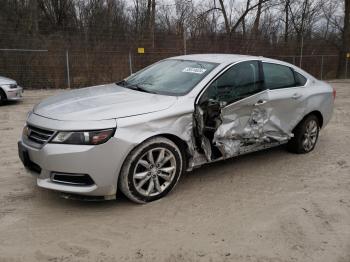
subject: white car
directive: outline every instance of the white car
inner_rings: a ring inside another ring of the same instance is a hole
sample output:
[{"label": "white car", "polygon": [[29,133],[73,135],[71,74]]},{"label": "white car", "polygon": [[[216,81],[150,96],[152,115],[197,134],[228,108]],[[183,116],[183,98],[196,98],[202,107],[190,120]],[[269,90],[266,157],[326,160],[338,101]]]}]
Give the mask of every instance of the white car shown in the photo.
[{"label": "white car", "polygon": [[8,101],[14,101],[22,99],[23,88],[18,85],[16,81],[5,77],[0,77],[0,106],[3,102]]},{"label": "white car", "polygon": [[203,54],[174,57],[156,63],[120,82],[70,91],[47,99],[36,105],[28,116],[22,137],[18,143],[19,155],[25,166],[36,175],[38,186],[67,193],[112,199],[119,189],[130,199],[140,204],[161,198],[173,189],[183,172],[205,164],[272,147],[287,144],[290,151],[297,153],[308,153],[314,149],[321,128],[325,127],[332,115],[335,92],[329,84],[318,80],[298,67],[281,61],[260,57],[220,54]]}]

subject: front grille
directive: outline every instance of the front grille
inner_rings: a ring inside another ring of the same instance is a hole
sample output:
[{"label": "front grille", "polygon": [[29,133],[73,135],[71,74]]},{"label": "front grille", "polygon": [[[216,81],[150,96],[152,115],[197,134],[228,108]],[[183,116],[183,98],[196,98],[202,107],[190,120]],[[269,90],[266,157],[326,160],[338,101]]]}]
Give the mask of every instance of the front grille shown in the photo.
[{"label": "front grille", "polygon": [[28,139],[36,143],[41,145],[46,143],[54,134],[54,131],[44,129],[36,127],[30,126],[28,126]]}]

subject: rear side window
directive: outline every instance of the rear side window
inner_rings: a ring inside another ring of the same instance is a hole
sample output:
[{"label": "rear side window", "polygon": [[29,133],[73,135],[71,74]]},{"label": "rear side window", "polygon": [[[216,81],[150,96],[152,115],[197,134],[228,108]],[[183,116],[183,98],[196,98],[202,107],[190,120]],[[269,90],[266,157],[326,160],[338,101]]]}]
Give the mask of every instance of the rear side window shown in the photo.
[{"label": "rear side window", "polygon": [[295,81],[294,74],[291,68],[282,65],[269,63],[263,63],[263,68],[265,83],[265,87],[268,89],[275,89],[291,87],[295,86]]},{"label": "rear side window", "polygon": [[296,85],[299,86],[304,86],[306,84],[307,80],[304,76],[299,73],[294,71],[295,75]]}]

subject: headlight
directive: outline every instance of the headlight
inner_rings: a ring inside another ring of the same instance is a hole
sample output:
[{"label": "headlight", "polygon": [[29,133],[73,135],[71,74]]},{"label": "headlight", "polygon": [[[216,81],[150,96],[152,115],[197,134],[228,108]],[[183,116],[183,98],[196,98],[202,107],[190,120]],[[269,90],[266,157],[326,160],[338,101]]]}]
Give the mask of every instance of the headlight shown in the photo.
[{"label": "headlight", "polygon": [[29,129],[27,125],[25,125],[22,131],[22,137],[28,137],[29,135]]},{"label": "headlight", "polygon": [[10,89],[10,84],[5,84],[1,85],[2,88],[5,89]]},{"label": "headlight", "polygon": [[6,89],[13,89],[17,88],[17,84],[4,84],[0,86],[3,88]]},{"label": "headlight", "polygon": [[108,141],[113,135],[115,130],[113,129],[108,129],[104,130],[91,131],[65,132],[58,132],[50,142],[51,143],[67,144],[84,145],[96,145],[104,143]]}]

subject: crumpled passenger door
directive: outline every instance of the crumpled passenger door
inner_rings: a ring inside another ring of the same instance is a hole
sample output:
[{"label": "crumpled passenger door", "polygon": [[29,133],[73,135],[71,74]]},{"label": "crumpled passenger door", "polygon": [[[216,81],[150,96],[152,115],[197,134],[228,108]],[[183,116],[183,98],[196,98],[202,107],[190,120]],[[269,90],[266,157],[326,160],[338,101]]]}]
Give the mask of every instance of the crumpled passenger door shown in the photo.
[{"label": "crumpled passenger door", "polygon": [[225,158],[238,155],[242,146],[257,143],[261,143],[269,140],[266,139],[264,134],[265,126],[268,121],[268,111],[266,107],[268,103],[268,90],[263,91],[233,103],[221,109],[221,124],[217,129],[214,135],[213,144],[217,146]]},{"label": "crumpled passenger door", "polygon": [[[196,107],[195,114],[196,123],[197,143],[204,153],[208,161],[235,156],[243,152],[249,152],[267,144],[273,144],[287,141],[291,136],[288,130],[283,129],[281,114],[278,114],[270,97],[270,91],[263,87],[264,80],[261,73],[261,69],[259,61],[246,61],[235,64],[227,70],[216,79],[210,85],[202,94]],[[219,105],[219,108],[212,106]],[[213,108],[216,108],[212,115]]]}]

